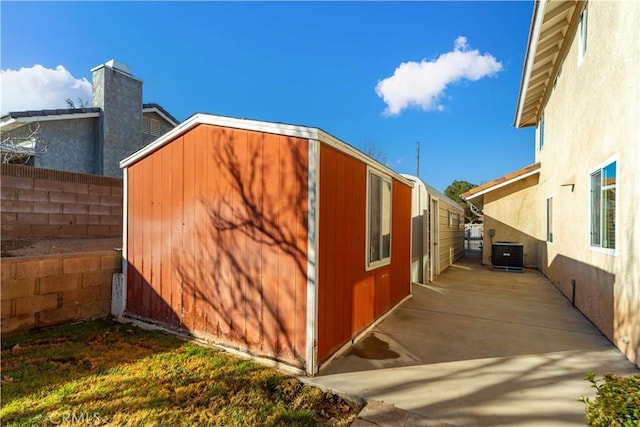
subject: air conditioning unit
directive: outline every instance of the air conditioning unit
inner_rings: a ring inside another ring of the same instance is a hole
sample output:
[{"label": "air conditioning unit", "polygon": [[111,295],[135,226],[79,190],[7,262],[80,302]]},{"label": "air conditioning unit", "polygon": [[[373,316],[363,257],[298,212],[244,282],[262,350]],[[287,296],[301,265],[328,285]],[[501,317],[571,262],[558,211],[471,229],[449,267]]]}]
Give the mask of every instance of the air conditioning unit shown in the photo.
[{"label": "air conditioning unit", "polygon": [[515,242],[497,242],[492,244],[491,261],[492,265],[492,269],[504,271],[517,271],[522,272],[524,265],[524,257],[523,244]]}]

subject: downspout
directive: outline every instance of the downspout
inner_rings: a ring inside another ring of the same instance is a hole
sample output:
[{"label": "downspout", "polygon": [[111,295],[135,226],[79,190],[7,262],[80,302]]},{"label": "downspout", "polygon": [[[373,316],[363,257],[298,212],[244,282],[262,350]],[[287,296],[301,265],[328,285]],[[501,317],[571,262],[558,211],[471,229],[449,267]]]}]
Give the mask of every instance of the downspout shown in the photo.
[{"label": "downspout", "polygon": [[318,330],[318,250],[319,206],[319,141],[315,139],[309,139],[308,152],[308,229],[307,252],[307,293],[306,348],[305,366],[307,375],[312,376],[316,374],[318,370],[317,356],[318,342],[317,344]]}]

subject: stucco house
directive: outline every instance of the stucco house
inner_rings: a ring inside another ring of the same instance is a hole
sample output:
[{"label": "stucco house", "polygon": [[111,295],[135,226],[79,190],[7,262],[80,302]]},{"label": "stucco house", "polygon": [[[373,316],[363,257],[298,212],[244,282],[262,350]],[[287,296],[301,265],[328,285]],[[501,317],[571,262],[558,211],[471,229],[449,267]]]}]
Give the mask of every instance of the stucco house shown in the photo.
[{"label": "stucco house", "polygon": [[202,339],[312,375],[343,350],[386,313],[410,295],[411,181],[318,128],[200,114],[196,114],[151,144],[121,162],[124,172],[124,284],[114,287],[112,314],[124,321],[138,321]]},{"label": "stucco house", "polygon": [[514,123],[517,128],[536,126],[535,164],[471,190],[462,197],[483,211],[485,220],[485,246],[499,240],[518,241],[524,244],[527,265],[537,268],[632,361],[640,365],[640,170],[640,39],[640,1],[598,2],[539,1],[535,3]]},{"label": "stucco house", "polygon": [[[111,60],[92,69],[92,107],[49,110],[39,110],[10,112],[0,118],[0,129],[3,141],[7,138],[21,139],[29,137],[32,132],[37,130],[37,137],[46,142],[46,152],[36,156],[28,156],[20,161],[33,166],[44,168],[91,174],[121,177],[122,173],[119,167],[119,161],[176,126],[179,122],[158,104],[142,104],[142,81],[132,75],[129,67],[115,60]],[[3,142],[3,150],[7,148]]]}]

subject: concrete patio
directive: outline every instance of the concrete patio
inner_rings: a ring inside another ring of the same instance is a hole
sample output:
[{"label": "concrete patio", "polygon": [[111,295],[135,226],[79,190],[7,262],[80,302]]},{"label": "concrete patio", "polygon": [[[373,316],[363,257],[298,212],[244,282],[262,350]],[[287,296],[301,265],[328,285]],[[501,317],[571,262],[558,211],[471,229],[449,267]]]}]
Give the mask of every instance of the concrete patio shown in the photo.
[{"label": "concrete patio", "polygon": [[585,426],[584,405],[577,400],[581,395],[594,396],[593,390],[584,378],[589,371],[595,371],[599,378],[605,371],[625,375],[639,372],[552,284],[537,271],[527,270],[523,273],[496,272],[481,266],[478,255],[469,254],[427,286],[414,285],[412,298],[399,307],[346,354],[332,363],[310,382],[327,389],[363,398],[370,402],[354,425],[522,426]]}]

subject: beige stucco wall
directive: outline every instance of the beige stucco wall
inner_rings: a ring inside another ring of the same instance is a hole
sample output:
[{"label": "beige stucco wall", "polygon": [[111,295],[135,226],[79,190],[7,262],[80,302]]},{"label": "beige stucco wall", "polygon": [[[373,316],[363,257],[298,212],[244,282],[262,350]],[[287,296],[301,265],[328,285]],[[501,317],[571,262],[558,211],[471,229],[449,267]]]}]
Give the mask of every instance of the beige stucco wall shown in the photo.
[{"label": "beige stucco wall", "polygon": [[[637,28],[640,17],[640,1],[597,2],[589,2],[587,51],[582,63],[578,62],[578,39],[577,34],[562,66],[560,78],[545,108],[544,148],[540,149],[536,140],[536,161],[541,162],[537,215],[540,219],[532,236],[545,241],[545,198],[554,197],[554,243],[541,243],[539,268],[570,299],[572,294],[571,279],[576,281],[576,305],[588,317],[636,364],[640,363],[640,221],[640,77],[640,33]],[[593,250],[590,245],[590,172],[612,160],[617,160],[617,249],[614,255]],[[562,184],[576,184],[573,188]]]},{"label": "beige stucco wall", "polygon": [[[514,242],[523,243],[525,267],[538,267],[538,248],[540,243],[538,234],[539,224],[542,219],[538,216],[538,191],[536,186],[538,182],[538,175],[535,174],[507,186],[499,188],[484,195],[484,212],[483,264],[490,265],[491,245],[496,242]],[[495,230],[495,235],[491,237],[491,230]]]}]

